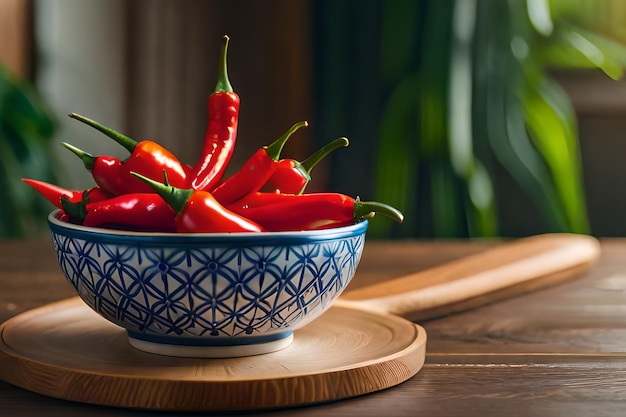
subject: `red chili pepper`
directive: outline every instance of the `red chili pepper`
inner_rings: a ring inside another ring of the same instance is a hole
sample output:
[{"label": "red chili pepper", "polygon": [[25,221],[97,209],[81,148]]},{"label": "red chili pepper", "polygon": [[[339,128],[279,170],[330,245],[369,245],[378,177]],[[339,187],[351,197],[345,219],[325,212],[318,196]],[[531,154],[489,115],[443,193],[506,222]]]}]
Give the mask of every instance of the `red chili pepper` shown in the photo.
[{"label": "red chili pepper", "polygon": [[398,222],[402,222],[404,218],[400,211],[386,204],[372,201],[364,202],[346,195],[338,193],[314,193],[298,195],[294,194],[255,193],[226,208],[259,224],[267,231],[291,231],[325,229],[350,225],[367,218],[371,218],[377,213],[384,215]]},{"label": "red chili pepper", "polygon": [[69,215],[72,222],[93,227],[103,227],[128,230],[156,232],[175,232],[174,220],[176,215],[173,209],[158,195],[154,193],[132,193],[112,197],[112,198],[96,202],[72,201],[66,198],[62,198],[62,205],[65,212]]},{"label": "red chili pepper", "polygon": [[209,98],[207,103],[208,113],[208,124],[201,156],[191,171],[190,187],[198,190],[211,190],[221,179],[232,156],[235,145],[237,132],[240,102],[240,98],[233,90],[228,77],[226,60],[229,37],[224,35],[224,43],[222,48],[216,88]]},{"label": "red chili pepper", "polygon": [[150,178],[162,178],[163,170],[166,170],[172,184],[182,187],[187,185],[187,170],[174,154],[154,141],[146,140],[138,142],[99,123],[78,114],[73,113],[69,116],[93,127],[105,134],[126,148],[132,154],[125,160],[107,156],[93,156],[63,141],[62,145],[80,157],[87,169],[92,172],[95,181],[100,187],[109,192],[116,195],[138,192],[151,192],[151,188],[130,174],[130,171],[138,172]]},{"label": "red chili pepper", "polygon": [[225,205],[230,204],[242,198],[251,193],[257,192],[271,177],[276,169],[280,154],[286,142],[295,131],[304,126],[308,126],[308,122],[304,121],[295,124],[279,138],[270,145],[262,147],[251,156],[244,164],[240,170],[228,178],[212,191],[213,196],[220,204]]},{"label": "red chili pepper", "polygon": [[41,194],[45,198],[58,208],[62,208],[61,198],[66,197],[71,202],[91,201],[89,202],[98,201],[110,198],[112,195],[98,187],[94,187],[84,190],[71,190],[52,184],[34,179],[22,178],[23,182],[29,185]]},{"label": "red chili pepper", "polygon": [[274,192],[289,194],[302,194],[311,179],[310,172],[321,160],[334,150],[340,147],[346,147],[350,144],[347,138],[343,137],[334,140],[317,151],[302,162],[291,159],[285,159],[278,161],[276,169],[268,182],[269,189]]},{"label": "red chili pepper", "polygon": [[243,232],[259,232],[263,229],[258,225],[225,208],[209,192],[201,190],[185,189],[178,188],[170,185],[165,174],[165,183],[157,182],[137,173],[132,174],[151,186],[173,209],[176,214],[175,221],[176,231],[180,233],[220,233]]},{"label": "red chili pepper", "polygon": [[71,221],[70,216],[62,209],[61,209],[56,213],[55,213],[54,217],[59,220],[62,221],[70,223]]}]

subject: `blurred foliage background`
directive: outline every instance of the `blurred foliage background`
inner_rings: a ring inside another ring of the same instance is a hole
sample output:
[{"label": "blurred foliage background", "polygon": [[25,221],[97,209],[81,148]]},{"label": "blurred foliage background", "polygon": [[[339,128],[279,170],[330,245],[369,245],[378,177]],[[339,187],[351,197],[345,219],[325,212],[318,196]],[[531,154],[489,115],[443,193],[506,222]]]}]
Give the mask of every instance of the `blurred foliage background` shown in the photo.
[{"label": "blurred foliage background", "polygon": [[341,189],[359,189],[361,193],[391,204],[410,214],[403,225],[372,221],[370,235],[385,237],[485,237],[502,235],[501,200],[508,195],[501,189],[511,184],[532,201],[538,212],[537,221],[545,232],[590,233],[575,112],[570,99],[550,73],[556,69],[599,69],[612,79],[620,79],[626,58],[624,22],[626,3],[618,0],[490,0],[378,1],[365,8],[359,2],[322,0],[314,2],[318,28],[316,40],[316,77],[318,137],[328,137],[332,132],[345,131],[348,137],[370,138],[354,159],[369,167],[367,178],[351,176],[353,165],[336,160],[331,169],[331,182]]},{"label": "blurred foliage background", "polygon": [[[203,119],[189,117],[203,107],[207,92],[213,88],[213,60],[204,55],[224,32],[241,42],[230,50],[231,76],[247,105],[240,121],[240,133],[265,144],[272,137],[257,134],[259,125],[270,135],[301,119],[300,109],[312,108],[311,140],[295,152],[303,156],[338,136],[350,137],[350,152],[331,158],[314,172],[324,188],[394,205],[406,213],[406,222],[400,226],[383,220],[371,222],[369,236],[387,238],[429,238],[506,236],[517,216],[531,218],[537,231],[591,233],[576,110],[554,73],[563,70],[600,71],[606,79],[620,80],[626,59],[626,2],[619,0],[318,0],[296,2],[273,0],[261,5],[253,0],[232,3],[200,0],[178,3],[139,1],[115,2],[109,13],[124,13],[110,29],[119,35],[114,50],[126,40],[122,66],[127,78],[116,83],[126,87],[122,103],[112,102],[106,106],[121,114],[126,126],[113,126],[134,136],[169,140],[166,145],[176,152],[189,153],[192,148],[180,136],[202,137]],[[3,202],[0,206],[0,237],[29,236],[45,231],[45,217],[51,206],[18,180],[25,176],[55,183],[59,165],[50,149],[57,122],[35,87],[36,79],[19,79],[2,67],[0,71],[0,165]],[[246,49],[247,38],[269,46],[267,50]],[[85,93],[78,104],[59,116],[90,106]],[[111,41],[108,33],[98,33],[99,48]],[[302,46],[311,41],[310,58]],[[282,22],[279,29],[272,26],[271,19]],[[82,46],[94,50],[95,40]],[[36,5],[36,1],[12,0]]]},{"label": "blurred foliage background", "polygon": [[0,62],[0,187],[2,194],[0,205],[0,237],[19,237],[39,234],[46,229],[46,220],[51,208],[48,202],[33,193],[21,182],[21,178],[35,178],[55,183],[57,168],[51,150],[51,140],[55,127],[54,118],[35,88],[30,82],[15,75]]}]

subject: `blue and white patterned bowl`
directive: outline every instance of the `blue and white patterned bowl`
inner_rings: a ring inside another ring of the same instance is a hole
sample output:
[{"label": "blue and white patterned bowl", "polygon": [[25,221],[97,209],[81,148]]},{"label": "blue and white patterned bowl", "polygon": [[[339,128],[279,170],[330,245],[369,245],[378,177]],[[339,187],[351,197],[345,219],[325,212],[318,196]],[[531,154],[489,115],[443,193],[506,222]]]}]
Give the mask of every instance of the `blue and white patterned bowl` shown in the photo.
[{"label": "blue and white patterned bowl", "polygon": [[104,318],[127,330],[130,342],[136,349],[166,355],[200,357],[228,357],[253,355],[282,349],[291,343],[294,331],[321,315],[344,290],[354,275],[363,251],[367,222],[334,229],[315,231],[268,233],[201,234],[145,233],[120,231],[69,224],[54,217],[55,211],[48,218],[53,243],[61,269],[84,302]]}]

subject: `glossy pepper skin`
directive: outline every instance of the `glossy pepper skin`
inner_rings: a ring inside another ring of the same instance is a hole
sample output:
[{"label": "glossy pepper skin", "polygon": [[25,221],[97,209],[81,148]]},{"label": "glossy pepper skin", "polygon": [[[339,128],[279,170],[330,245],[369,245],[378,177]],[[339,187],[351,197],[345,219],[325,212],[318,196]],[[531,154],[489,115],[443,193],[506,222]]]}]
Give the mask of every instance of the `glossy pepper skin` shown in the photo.
[{"label": "glossy pepper skin", "polygon": [[98,187],[94,187],[84,190],[71,190],[52,184],[42,181],[26,178],[22,178],[23,182],[29,185],[41,194],[45,198],[58,208],[62,208],[61,199],[63,197],[72,202],[91,201],[100,201],[112,197],[112,195]]},{"label": "glossy pepper skin", "polygon": [[222,177],[232,156],[235,146],[237,133],[240,103],[240,97],[234,92],[228,77],[227,68],[227,50],[229,40],[228,36],[224,36],[224,42],[221,53],[217,84],[215,90],[209,97],[207,105],[208,115],[208,123],[201,156],[191,170],[190,179],[190,187],[197,190],[210,190],[218,184]]},{"label": "glossy pepper skin", "polygon": [[242,198],[251,193],[257,192],[266,184],[276,170],[282,149],[287,141],[295,131],[302,127],[308,126],[308,122],[304,121],[294,124],[291,128],[275,141],[271,144],[263,147],[256,151],[244,164],[241,169],[224,181],[212,191],[212,195],[220,204],[225,205],[230,204]]},{"label": "glossy pepper skin", "polygon": [[386,204],[371,201],[365,202],[340,193],[314,193],[298,195],[294,194],[260,193],[255,193],[236,203],[227,206],[228,209],[257,223],[270,232],[326,229],[350,225],[367,218],[372,218],[377,212],[401,223],[404,217],[400,211]]},{"label": "glossy pepper skin", "polygon": [[55,218],[65,222],[71,223],[71,219],[69,215],[62,209],[61,209],[53,215]]},{"label": "glossy pepper skin", "polygon": [[223,206],[207,191],[177,188],[169,185],[166,174],[164,183],[157,182],[139,174],[132,173],[152,187],[170,206],[176,214],[175,219],[175,228],[177,233],[226,233],[249,232],[259,232],[264,231],[259,225],[234,213]]},{"label": "glossy pepper skin", "polygon": [[86,169],[90,170],[96,184],[106,191],[116,195],[140,192],[152,192],[149,186],[130,174],[132,170],[150,178],[162,178],[164,168],[173,185],[184,187],[187,183],[187,169],[171,152],[154,141],[146,140],[138,142],[99,123],[78,114],[73,113],[69,116],[95,128],[113,139],[131,152],[130,156],[125,160],[107,156],[94,156],[63,141],[62,145],[80,157]]},{"label": "glossy pepper skin", "polygon": [[71,222],[93,227],[100,227],[149,232],[175,232],[174,220],[176,215],[173,209],[158,195],[154,193],[133,193],[116,196],[105,200],[94,202],[75,202],[65,198],[61,199],[64,211],[69,215]]},{"label": "glossy pepper skin", "polygon": [[279,160],[276,167],[265,188],[275,193],[294,194],[302,194],[311,179],[310,173],[317,164],[332,151],[340,147],[346,147],[350,144],[347,138],[341,137],[329,143],[301,162],[291,159],[285,159]]}]

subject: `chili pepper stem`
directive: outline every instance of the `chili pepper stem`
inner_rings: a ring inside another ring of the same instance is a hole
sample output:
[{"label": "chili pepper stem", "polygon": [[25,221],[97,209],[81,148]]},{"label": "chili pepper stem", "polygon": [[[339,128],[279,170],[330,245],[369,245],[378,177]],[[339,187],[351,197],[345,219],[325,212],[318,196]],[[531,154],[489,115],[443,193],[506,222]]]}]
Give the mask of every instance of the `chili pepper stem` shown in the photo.
[{"label": "chili pepper stem", "polygon": [[178,215],[183,209],[188,199],[190,198],[194,191],[193,189],[182,189],[170,185],[167,179],[167,174],[164,170],[164,183],[160,183],[131,170],[131,174],[143,181],[152,187],[157,194],[163,198]]},{"label": "chili pepper stem", "polygon": [[280,158],[280,154],[283,148],[287,141],[293,133],[302,127],[308,127],[308,121],[303,121],[295,124],[286,132],[274,142],[264,147],[267,153],[272,159],[276,161]]},{"label": "chili pepper stem", "polygon": [[65,142],[61,142],[61,145],[68,149],[78,156],[82,161],[86,169],[90,171],[93,170],[94,165],[95,161],[95,157],[88,153],[70,144]]},{"label": "chili pepper stem", "polygon": [[114,140],[125,148],[132,153],[136,146],[138,142],[131,138],[125,135],[84,116],[74,113],[72,113],[68,116],[80,121],[94,128],[103,133],[109,137]]},{"label": "chili pepper stem", "polygon": [[87,214],[86,205],[88,201],[88,195],[84,194],[81,202],[73,202],[68,198],[66,196],[62,196],[60,200],[62,208],[65,212],[71,219],[79,224],[82,224]]},{"label": "chili pepper stem", "polygon": [[321,148],[313,154],[299,164],[304,169],[306,173],[310,175],[312,169],[324,158],[331,152],[336,149],[340,147],[347,147],[349,144],[348,138],[342,137],[334,140]]},{"label": "chili pepper stem", "polygon": [[233,92],[233,88],[229,80],[227,69],[227,51],[229,42],[229,38],[227,35],[223,35],[224,43],[221,50],[220,59],[220,64],[218,70],[218,75],[217,84],[214,92]]},{"label": "chili pepper stem", "polygon": [[359,197],[356,197],[354,204],[354,220],[358,221],[364,218],[369,218],[374,217],[375,214],[381,214],[399,223],[403,222],[404,218],[403,214],[397,209],[389,205],[383,203],[372,201],[361,201]]}]

